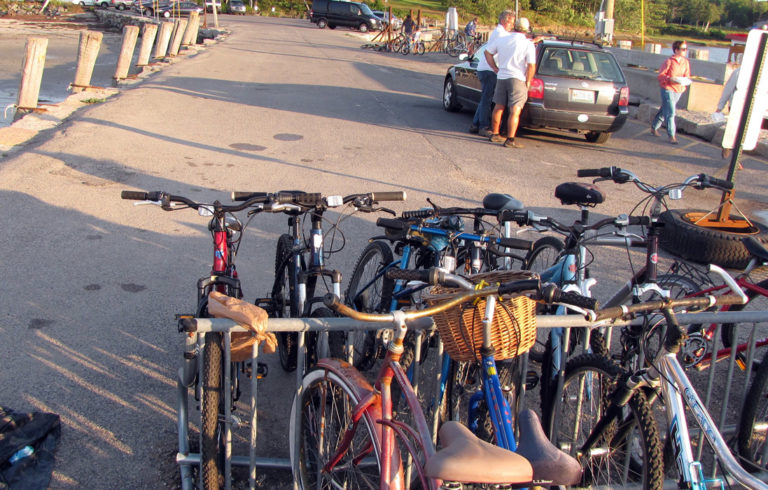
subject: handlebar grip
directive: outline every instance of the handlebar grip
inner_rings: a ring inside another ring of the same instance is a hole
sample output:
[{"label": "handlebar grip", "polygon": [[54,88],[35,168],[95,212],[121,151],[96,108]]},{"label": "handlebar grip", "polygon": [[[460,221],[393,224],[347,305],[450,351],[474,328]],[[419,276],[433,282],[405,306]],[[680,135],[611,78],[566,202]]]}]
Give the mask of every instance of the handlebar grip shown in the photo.
[{"label": "handlebar grip", "polygon": [[393,280],[419,281],[431,284],[434,284],[432,275],[436,269],[419,270],[407,269],[397,269],[391,268],[386,273],[386,277]]},{"label": "handlebar grip", "polygon": [[402,213],[402,217],[407,218],[427,218],[431,217],[435,215],[435,209],[422,209],[420,210],[410,211],[406,211]]},{"label": "handlebar grip", "polygon": [[406,193],[403,191],[389,191],[387,192],[374,192],[370,193],[370,196],[373,201],[402,201],[406,200]]},{"label": "handlebar grip", "polygon": [[725,190],[731,190],[734,186],[733,182],[716,178],[705,174],[701,174],[699,176],[702,186],[707,187],[714,187],[719,188]]},{"label": "handlebar grip", "polygon": [[503,237],[499,239],[499,245],[510,248],[529,251],[533,249],[534,242],[529,240],[513,238],[505,238]]},{"label": "handlebar grip", "polygon": [[597,169],[577,169],[577,177],[611,177],[611,173],[612,167],[604,167]]},{"label": "handlebar grip", "polygon": [[650,217],[646,216],[633,216],[629,217],[629,225],[633,225],[650,226],[651,221]]},{"label": "handlebar grip", "polygon": [[512,210],[506,209],[498,212],[498,220],[502,223],[512,221],[520,225],[525,225],[529,224],[530,220],[530,215],[528,211],[522,210]]},{"label": "handlebar grip", "polygon": [[584,296],[578,293],[572,292],[565,292],[555,286],[551,295],[551,302],[568,304],[585,309],[594,311],[600,306],[596,299]]},{"label": "handlebar grip", "polygon": [[499,295],[511,294],[526,291],[538,290],[540,286],[540,280],[536,279],[528,279],[524,280],[521,280],[509,282],[499,285],[498,290]]},{"label": "handlebar grip", "polygon": [[130,200],[140,200],[142,201],[149,200],[149,193],[142,191],[133,191],[123,190],[121,193],[121,199]]},{"label": "handlebar grip", "polygon": [[409,223],[405,221],[399,219],[385,218],[378,218],[376,222],[377,226],[390,229],[397,230],[405,230],[409,228]]},{"label": "handlebar grip", "polygon": [[231,199],[234,201],[246,201],[250,199],[259,197],[262,198],[267,198],[270,194],[263,192],[241,192],[235,191],[231,193]]}]

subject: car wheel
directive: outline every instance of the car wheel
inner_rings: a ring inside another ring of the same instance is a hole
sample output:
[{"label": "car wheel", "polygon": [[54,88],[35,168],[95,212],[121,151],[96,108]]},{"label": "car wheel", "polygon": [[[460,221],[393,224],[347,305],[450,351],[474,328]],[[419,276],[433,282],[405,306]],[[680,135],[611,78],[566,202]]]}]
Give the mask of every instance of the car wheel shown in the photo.
[{"label": "car wheel", "polygon": [[453,112],[457,112],[462,107],[456,102],[456,97],[454,81],[448,76],[445,81],[443,95],[443,106],[446,111]]},{"label": "car wheel", "polygon": [[119,10],[122,11],[126,9],[125,5],[121,4],[119,4],[115,7]]},{"label": "car wheel", "polygon": [[320,19],[318,20],[317,25],[320,29],[324,29],[328,24],[326,20],[327,19]]},{"label": "car wheel", "polygon": [[171,12],[169,11],[164,11],[162,14],[163,17],[165,18],[169,18],[171,16]]},{"label": "car wheel", "polygon": [[366,23],[361,23],[359,27],[360,32],[363,33],[367,33],[368,31],[368,27]]},{"label": "car wheel", "polygon": [[586,140],[591,143],[602,144],[608,141],[610,137],[610,133],[606,132],[590,131],[584,135]]}]

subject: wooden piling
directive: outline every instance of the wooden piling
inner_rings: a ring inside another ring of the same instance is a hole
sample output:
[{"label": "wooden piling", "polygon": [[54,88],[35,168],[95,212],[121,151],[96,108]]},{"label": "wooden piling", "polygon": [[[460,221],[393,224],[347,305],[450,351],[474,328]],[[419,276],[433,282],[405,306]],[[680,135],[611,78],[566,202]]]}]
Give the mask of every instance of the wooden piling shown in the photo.
[{"label": "wooden piling", "polygon": [[142,30],[142,41],[137,62],[137,66],[141,67],[149,65],[152,47],[156,39],[158,27],[156,24],[148,23],[144,23]]},{"label": "wooden piling", "polygon": [[85,31],[80,34],[80,40],[75,77],[72,87],[72,92],[79,92],[87,90],[91,84],[91,79],[103,36],[102,32]]},{"label": "wooden piling", "polygon": [[201,23],[201,19],[199,15],[196,18],[194,23],[192,36],[191,43],[194,44],[198,44],[198,41],[199,31]]},{"label": "wooden piling", "polygon": [[181,44],[181,41],[187,26],[188,22],[186,19],[177,19],[175,22],[175,27],[168,55],[174,57],[178,55]]},{"label": "wooden piling", "polygon": [[189,46],[195,42],[196,42],[196,35],[193,42],[193,37],[196,33],[195,25],[199,18],[198,12],[191,12],[188,22],[181,41],[181,46]]},{"label": "wooden piling", "polygon": [[18,109],[33,109],[37,108],[41,82],[44,68],[48,42],[48,38],[31,37],[27,39],[25,55],[22,66],[22,75],[18,97],[16,105]]},{"label": "wooden piling", "polygon": [[170,39],[174,24],[173,22],[162,22],[160,25],[156,46],[155,47],[154,58],[160,59],[165,57],[167,52]]},{"label": "wooden piling", "polygon": [[114,79],[117,81],[127,78],[135,47],[137,41],[139,30],[138,26],[127,25],[123,27],[123,40],[120,54],[117,63]]}]

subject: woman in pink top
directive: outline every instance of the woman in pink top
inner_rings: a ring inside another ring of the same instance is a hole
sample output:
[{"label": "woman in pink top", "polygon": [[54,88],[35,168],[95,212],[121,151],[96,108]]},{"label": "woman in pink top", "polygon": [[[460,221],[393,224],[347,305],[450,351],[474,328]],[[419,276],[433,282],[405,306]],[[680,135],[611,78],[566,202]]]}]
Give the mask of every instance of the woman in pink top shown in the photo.
[{"label": "woman in pink top", "polygon": [[687,46],[685,41],[678,41],[673,42],[673,55],[665,61],[659,70],[658,78],[661,91],[661,107],[651,123],[651,133],[655,136],[659,135],[658,129],[665,120],[670,144],[677,144],[675,120],[675,110],[677,102],[687,87],[680,83],[681,79],[688,79],[690,75],[690,67],[687,57]]}]

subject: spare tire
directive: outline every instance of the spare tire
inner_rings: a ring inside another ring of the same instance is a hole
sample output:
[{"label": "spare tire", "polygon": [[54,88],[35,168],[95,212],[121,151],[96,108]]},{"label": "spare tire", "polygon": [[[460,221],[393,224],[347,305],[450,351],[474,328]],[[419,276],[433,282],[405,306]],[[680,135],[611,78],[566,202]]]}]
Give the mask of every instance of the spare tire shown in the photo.
[{"label": "spare tire", "polygon": [[731,220],[743,222],[744,226],[737,231],[728,231],[718,228],[697,225],[689,215],[693,213],[697,216],[701,216],[702,212],[694,210],[669,210],[661,214],[660,221],[664,224],[659,241],[662,248],[687,260],[708,264],[712,263],[726,268],[741,269],[745,268],[749,261],[750,255],[741,241],[748,236],[754,236],[764,243],[768,243],[767,228],[753,221],[751,227],[744,218],[731,216]]}]

